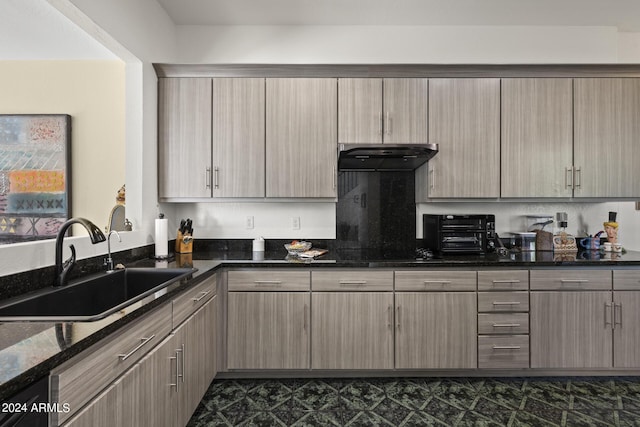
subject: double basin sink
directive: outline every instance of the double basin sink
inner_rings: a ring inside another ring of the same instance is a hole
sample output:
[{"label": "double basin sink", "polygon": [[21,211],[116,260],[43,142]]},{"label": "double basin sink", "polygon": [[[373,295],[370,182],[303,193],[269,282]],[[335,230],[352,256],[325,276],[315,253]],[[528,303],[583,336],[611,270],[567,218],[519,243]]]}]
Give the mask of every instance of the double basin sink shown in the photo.
[{"label": "double basin sink", "polygon": [[192,275],[198,269],[188,268],[175,268],[171,269],[155,268],[127,268],[109,273],[99,273],[61,287],[51,287],[23,296],[0,302],[0,322],[17,321],[48,321],[52,322],[95,321],[121,310],[140,300]]}]

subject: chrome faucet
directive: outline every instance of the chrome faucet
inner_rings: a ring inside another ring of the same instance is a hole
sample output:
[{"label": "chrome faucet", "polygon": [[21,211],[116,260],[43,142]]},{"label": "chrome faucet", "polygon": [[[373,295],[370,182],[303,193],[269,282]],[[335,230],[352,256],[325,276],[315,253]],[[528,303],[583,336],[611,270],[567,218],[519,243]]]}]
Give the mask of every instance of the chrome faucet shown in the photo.
[{"label": "chrome faucet", "polygon": [[67,280],[67,276],[76,263],[76,254],[74,245],[69,245],[71,252],[71,257],[62,263],[62,246],[65,235],[69,227],[74,224],[80,224],[88,231],[92,244],[103,242],[107,239],[102,232],[97,226],[87,219],[76,217],[68,220],[62,224],[57,234],[55,246],[56,250],[55,255],[55,264],[56,272],[55,281],[53,286],[62,286],[66,284]]},{"label": "chrome faucet", "polygon": [[111,253],[110,241],[112,234],[116,234],[117,237],[119,242],[121,242],[121,238],[119,234],[116,230],[111,230],[108,235],[107,237],[108,251],[108,257],[104,260],[104,264],[107,268],[107,273],[111,273],[116,270],[114,270],[114,265]]}]

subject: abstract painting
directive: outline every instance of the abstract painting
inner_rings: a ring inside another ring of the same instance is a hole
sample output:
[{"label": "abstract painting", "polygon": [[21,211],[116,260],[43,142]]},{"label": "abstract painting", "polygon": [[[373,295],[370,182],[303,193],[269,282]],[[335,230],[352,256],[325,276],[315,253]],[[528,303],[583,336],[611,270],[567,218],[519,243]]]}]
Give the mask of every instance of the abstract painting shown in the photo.
[{"label": "abstract painting", "polygon": [[71,116],[62,114],[50,115],[24,115],[0,115],[0,244],[12,243],[44,239],[55,237],[59,228],[70,216],[70,194]]}]

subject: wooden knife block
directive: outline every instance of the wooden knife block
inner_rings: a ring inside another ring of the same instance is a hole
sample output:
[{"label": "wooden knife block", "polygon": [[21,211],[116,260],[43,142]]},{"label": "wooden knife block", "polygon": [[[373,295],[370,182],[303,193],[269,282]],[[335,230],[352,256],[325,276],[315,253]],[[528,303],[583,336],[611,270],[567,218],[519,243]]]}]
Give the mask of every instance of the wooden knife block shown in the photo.
[{"label": "wooden knife block", "polygon": [[175,246],[175,253],[193,253],[193,239],[191,235],[183,235],[182,232],[178,231]]}]

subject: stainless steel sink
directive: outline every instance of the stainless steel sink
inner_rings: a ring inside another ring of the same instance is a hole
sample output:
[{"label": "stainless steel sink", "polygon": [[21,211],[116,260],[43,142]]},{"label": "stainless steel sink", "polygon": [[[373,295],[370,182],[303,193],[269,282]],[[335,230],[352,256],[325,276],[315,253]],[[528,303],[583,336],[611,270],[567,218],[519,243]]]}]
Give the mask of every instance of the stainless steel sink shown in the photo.
[{"label": "stainless steel sink", "polygon": [[15,321],[51,321],[62,322],[99,320],[175,283],[193,274],[198,269],[186,268],[163,269],[159,268],[128,268],[110,273],[102,273],[78,280],[62,287],[52,287],[27,295],[0,302],[0,322]]}]

